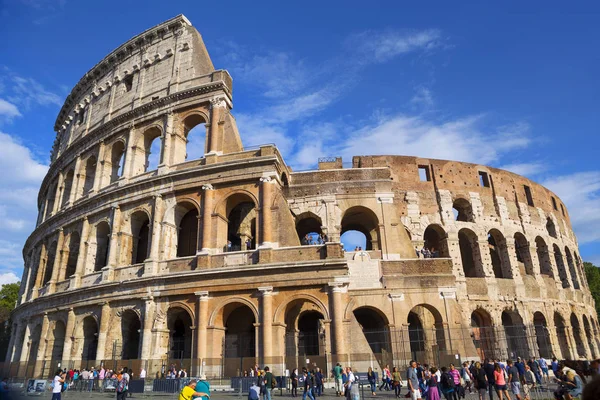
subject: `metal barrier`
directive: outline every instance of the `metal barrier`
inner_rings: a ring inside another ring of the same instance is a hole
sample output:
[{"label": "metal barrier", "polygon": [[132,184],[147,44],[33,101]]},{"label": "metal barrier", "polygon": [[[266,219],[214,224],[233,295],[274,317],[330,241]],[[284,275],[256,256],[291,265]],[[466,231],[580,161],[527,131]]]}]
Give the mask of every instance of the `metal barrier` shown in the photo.
[{"label": "metal barrier", "polygon": [[179,393],[183,387],[190,383],[190,378],[185,378],[181,379],[157,379],[153,380],[152,387],[152,392],[173,393]]}]

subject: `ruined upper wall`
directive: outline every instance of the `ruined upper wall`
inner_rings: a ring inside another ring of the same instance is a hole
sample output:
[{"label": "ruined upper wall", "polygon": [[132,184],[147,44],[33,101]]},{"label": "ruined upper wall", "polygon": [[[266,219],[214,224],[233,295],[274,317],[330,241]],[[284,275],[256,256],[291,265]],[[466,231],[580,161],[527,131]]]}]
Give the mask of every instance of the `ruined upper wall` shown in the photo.
[{"label": "ruined upper wall", "polygon": [[[214,67],[199,33],[183,15],[180,15],[149,29],[126,42],[108,55],[82,77],[67,98],[58,116],[54,127],[57,135],[52,154],[53,161],[73,142],[109,121],[139,107],[165,97],[171,94],[213,81]],[[220,74],[227,77],[226,85],[231,89],[231,80],[227,74]]]}]

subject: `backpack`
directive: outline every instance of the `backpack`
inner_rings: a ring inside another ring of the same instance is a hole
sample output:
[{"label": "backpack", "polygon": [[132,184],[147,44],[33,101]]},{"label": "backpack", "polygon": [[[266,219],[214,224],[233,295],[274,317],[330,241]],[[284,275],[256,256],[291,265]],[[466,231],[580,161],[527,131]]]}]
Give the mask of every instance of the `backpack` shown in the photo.
[{"label": "backpack", "polygon": [[447,373],[443,373],[441,378],[441,382],[444,387],[445,388],[450,389],[454,389],[455,385],[453,377],[448,373],[446,372]]},{"label": "backpack", "polygon": [[127,390],[127,381],[125,378],[121,378],[118,382],[116,390],[117,392],[121,393]]},{"label": "backpack", "polygon": [[251,389],[249,392],[248,399],[249,400],[259,400],[259,396],[256,392],[256,391]]},{"label": "backpack", "polygon": [[271,387],[272,389],[277,387],[277,383],[276,379],[274,375],[271,375]]}]

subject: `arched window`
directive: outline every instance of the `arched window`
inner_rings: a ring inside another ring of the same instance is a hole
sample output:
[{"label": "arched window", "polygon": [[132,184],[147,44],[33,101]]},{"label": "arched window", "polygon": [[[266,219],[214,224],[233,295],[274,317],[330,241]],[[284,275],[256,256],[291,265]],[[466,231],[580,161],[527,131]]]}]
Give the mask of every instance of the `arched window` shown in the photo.
[{"label": "arched window", "polygon": [[198,231],[198,211],[195,207],[190,209],[183,216],[179,224],[177,257],[183,257],[196,255],[197,251]]},{"label": "arched window", "polygon": [[186,138],[186,152],[185,161],[203,158],[206,150],[206,129],[205,124],[206,122],[203,117],[197,114],[188,116],[183,122],[184,126],[184,134]]},{"label": "arched window", "polygon": [[225,306],[223,312],[224,327],[226,328],[225,335],[225,357],[231,357],[235,358],[244,357],[255,357],[255,329],[254,325],[256,322],[254,313],[247,305],[238,303],[232,303]]},{"label": "arched window", "polygon": [[[355,231],[362,233],[365,237],[366,241],[364,250],[380,250],[379,223],[376,214],[371,210],[362,206],[355,206],[350,208],[345,212],[341,222],[341,233],[343,237],[346,232]],[[352,248],[347,248],[345,243],[342,241],[346,250],[350,251]]]},{"label": "arched window", "polygon": [[149,219],[147,214],[141,210],[132,214],[131,219],[132,247],[132,255],[131,260],[132,264],[143,263],[148,258],[149,252]]},{"label": "arched window", "polygon": [[67,259],[65,275],[62,279],[67,279],[74,275],[76,271],[77,261],[79,253],[80,240],[80,236],[78,232],[72,232],[69,236],[68,255]]},{"label": "arched window", "polygon": [[97,160],[95,156],[90,156],[86,161],[85,168],[85,172],[83,190],[83,195],[86,195],[93,189],[97,164]]},{"label": "arched window", "polygon": [[111,167],[110,184],[116,181],[123,175],[125,154],[125,146],[124,142],[119,140],[113,144],[111,151]]},{"label": "arched window", "polygon": [[52,365],[56,362],[60,362],[62,359],[64,343],[66,335],[66,327],[64,322],[59,320],[55,322],[54,328],[52,332],[53,345],[51,351],[51,355]]},{"label": "arched window", "polygon": [[256,212],[254,202],[248,197],[246,201],[230,199],[233,201],[239,201],[231,210],[228,214],[228,242],[225,249],[227,251],[237,251],[254,248],[256,247]]},{"label": "arched window", "polygon": [[477,235],[469,229],[463,228],[458,233],[460,253],[461,253],[461,259],[464,273],[466,278],[479,277],[484,277],[485,275],[483,271],[482,261],[479,246]]},{"label": "arched window", "polygon": [[97,322],[94,317],[90,316],[86,316],[83,321],[83,337],[84,339],[82,349],[81,360],[96,360],[97,349],[98,343],[98,326]]},{"label": "arched window", "polygon": [[161,161],[161,149],[162,145],[161,134],[161,130],[155,127],[151,128],[144,132],[143,137],[145,158],[143,171],[145,172],[149,171],[156,170]]},{"label": "arched window", "polygon": [[570,349],[568,334],[564,318],[557,312],[555,312],[554,317],[554,323],[561,353],[558,357],[564,359],[569,359],[570,355],[569,347]]},{"label": "arched window", "polygon": [[580,289],[579,281],[578,279],[577,272],[573,258],[570,251],[567,246],[566,248],[565,246],[565,252],[567,263],[570,273],[573,284],[574,289]]},{"label": "arched window", "polygon": [[504,237],[501,232],[496,229],[493,229],[488,232],[488,245],[494,273],[495,277],[498,278],[509,279],[513,277],[505,238]]},{"label": "arched window", "polygon": [[94,271],[99,271],[107,265],[108,259],[109,244],[110,234],[110,227],[108,223],[103,221],[96,225],[96,251],[94,267]]},{"label": "arched window", "polygon": [[63,186],[63,191],[61,208],[65,206],[69,203],[71,192],[73,186],[74,174],[74,170],[69,170],[66,175],[65,178]]},{"label": "arched window", "polygon": [[547,231],[550,237],[557,238],[557,233],[555,225],[552,219],[553,218],[548,217],[547,219],[546,226]]},{"label": "arched window", "polygon": [[528,344],[528,336],[522,318],[517,311],[503,311],[502,316],[502,323],[508,348],[508,353],[506,356],[509,358],[515,359],[518,357],[527,357],[529,353]]},{"label": "arched window", "polygon": [[433,306],[426,304],[419,304],[411,309],[408,315],[407,321],[408,325],[408,334],[410,342],[409,346],[411,354],[411,358],[421,360],[433,360],[438,366],[440,363],[436,351],[446,351],[446,343],[443,320],[438,310]]},{"label": "arched window", "polygon": [[320,218],[316,215],[310,212],[306,212],[301,214],[296,217],[296,230],[301,244],[305,245],[312,244],[316,244],[320,243],[320,236],[322,233],[322,228],[321,230],[322,223]]},{"label": "arched window", "polygon": [[122,344],[122,359],[127,360],[138,359],[139,357],[140,337],[141,323],[138,315],[133,310],[127,310],[122,313],[121,322]]},{"label": "arched window", "polygon": [[49,247],[47,252],[46,263],[43,282],[44,285],[50,281],[52,276],[57,249],[57,241],[53,241]]},{"label": "arched window", "polygon": [[423,240],[424,238],[424,247],[429,250],[433,257],[450,257],[449,253],[446,233],[441,226],[436,224],[432,224],[427,227],[424,233]]},{"label": "arched window", "polygon": [[471,325],[472,331],[471,336],[475,347],[481,359],[490,358],[498,358],[497,347],[495,341],[495,331],[490,314],[484,310],[479,308],[471,313]]},{"label": "arched window", "polygon": [[553,249],[555,260],[558,269],[559,275],[559,279],[561,280],[563,288],[566,288],[570,287],[568,280],[567,273],[562,254],[558,246],[554,243]]},{"label": "arched window", "polygon": [[55,181],[50,185],[50,190],[48,191],[47,198],[47,206],[45,212],[45,219],[46,219],[52,215],[53,215],[56,196],[56,193],[58,189],[58,183],[59,182]]},{"label": "arched window", "polygon": [[471,204],[468,200],[461,198],[457,198],[453,204],[453,211],[456,221],[467,222],[474,222],[473,212]]},{"label": "arched window", "polygon": [[517,231],[514,236],[516,257],[520,267],[526,275],[534,275],[534,271],[528,242],[525,236],[521,233]]},{"label": "arched window", "polygon": [[534,312],[534,328],[536,336],[537,346],[538,344],[539,352],[541,357],[550,358],[552,357],[552,344],[550,338],[546,320],[545,316],[540,312]]},{"label": "arched window", "polygon": [[193,325],[192,318],[186,310],[182,308],[172,308],[167,311],[167,323],[170,339],[169,359],[178,360],[187,359],[191,358],[192,352],[192,333],[191,328]]},{"label": "arched window", "polygon": [[554,276],[550,257],[548,248],[544,240],[539,236],[535,238],[536,247],[536,251],[538,259],[540,266],[540,272],[542,275],[546,275],[553,278]]},{"label": "arched window", "polygon": [[579,320],[576,315],[572,312],[570,319],[571,326],[573,331],[573,335],[575,340],[577,352],[579,357],[584,357],[582,358],[587,359],[587,355],[585,350],[584,341]]},{"label": "arched window", "polygon": [[362,330],[363,333],[368,342],[372,352],[378,355],[382,353],[391,352],[391,344],[389,328],[389,323],[386,317],[383,313],[376,309],[368,307],[360,307],[352,311],[355,317]]}]

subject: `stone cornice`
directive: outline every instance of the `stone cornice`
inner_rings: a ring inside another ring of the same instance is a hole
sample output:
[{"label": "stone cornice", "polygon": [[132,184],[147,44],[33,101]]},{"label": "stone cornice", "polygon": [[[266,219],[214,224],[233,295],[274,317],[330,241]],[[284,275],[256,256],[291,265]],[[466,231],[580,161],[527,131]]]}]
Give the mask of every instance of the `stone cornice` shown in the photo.
[{"label": "stone cornice", "polygon": [[164,32],[186,26],[191,26],[191,23],[182,13],[173,18],[163,22],[135,36],[111,52],[85,74],[78,82],[67,97],[57,117],[54,128],[55,132],[59,130],[62,123],[80,95],[97,79],[101,77],[117,63],[124,59],[131,50],[136,48],[145,46],[148,43],[150,43]]}]

